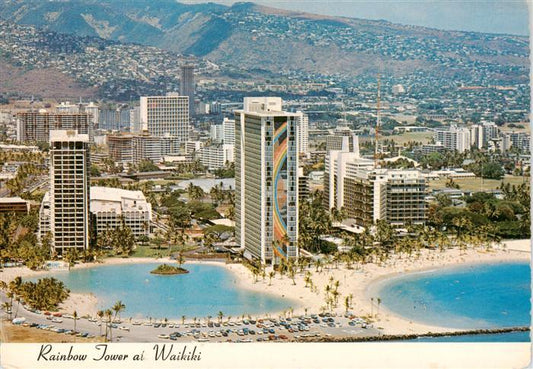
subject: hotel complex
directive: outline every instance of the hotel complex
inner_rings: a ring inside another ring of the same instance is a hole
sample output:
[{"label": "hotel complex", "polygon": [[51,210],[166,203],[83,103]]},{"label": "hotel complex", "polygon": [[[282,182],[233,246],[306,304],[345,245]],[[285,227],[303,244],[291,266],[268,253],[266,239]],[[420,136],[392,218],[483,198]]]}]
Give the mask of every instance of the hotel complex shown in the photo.
[{"label": "hotel complex", "polygon": [[299,253],[297,244],[298,224],[298,177],[297,128],[298,114],[283,112],[281,98],[260,97],[258,98],[245,98],[243,110],[235,111],[235,137],[236,141],[235,156],[236,184],[236,241],[244,250],[245,257],[258,259],[263,263],[277,264],[289,258],[297,258]]},{"label": "hotel complex", "polygon": [[324,199],[325,207],[329,210],[333,208],[343,209],[347,218],[354,219],[357,225],[366,227],[370,226],[379,220],[385,220],[390,224],[397,227],[409,224],[424,224],[427,218],[425,197],[426,193],[426,180],[418,170],[396,170],[375,168],[373,160],[361,158],[358,152],[332,150],[327,155],[325,164],[324,189]]},{"label": "hotel complex", "polygon": [[151,214],[152,210],[151,205],[146,199],[142,191],[132,191],[116,188],[95,186],[90,188],[90,211],[97,235],[107,230],[114,229],[123,224],[131,229],[134,236],[138,238],[141,236],[147,236],[150,234]]}]

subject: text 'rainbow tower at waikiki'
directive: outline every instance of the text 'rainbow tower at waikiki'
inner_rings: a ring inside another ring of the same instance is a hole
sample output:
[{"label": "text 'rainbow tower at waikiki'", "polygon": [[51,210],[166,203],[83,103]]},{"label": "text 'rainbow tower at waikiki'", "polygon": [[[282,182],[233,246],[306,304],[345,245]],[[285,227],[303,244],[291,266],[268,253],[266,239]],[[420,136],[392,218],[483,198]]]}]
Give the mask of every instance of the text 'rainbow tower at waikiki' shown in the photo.
[{"label": "text 'rainbow tower at waikiki'", "polygon": [[297,150],[298,114],[290,113],[282,111],[282,98],[266,97],[251,97],[244,99],[244,109],[235,111],[235,137],[236,141],[235,154],[236,186],[236,241],[244,248],[246,257],[259,259],[263,263],[278,264],[282,261],[298,257],[297,235],[298,231],[298,154]]}]

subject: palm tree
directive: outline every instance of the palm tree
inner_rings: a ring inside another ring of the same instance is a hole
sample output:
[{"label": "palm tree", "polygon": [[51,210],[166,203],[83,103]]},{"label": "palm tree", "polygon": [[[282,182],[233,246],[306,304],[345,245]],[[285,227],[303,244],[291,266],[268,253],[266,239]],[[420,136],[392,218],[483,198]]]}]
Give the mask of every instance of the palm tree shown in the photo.
[{"label": "palm tree", "polygon": [[116,302],[112,308],[112,309],[115,313],[115,314],[113,319],[114,321],[118,314],[119,317],[119,321],[120,319],[120,312],[124,311],[126,307],[122,302],[120,300]]},{"label": "palm tree", "polygon": [[379,315],[379,309],[381,302],[381,298],[378,297],[377,300],[377,315]]},{"label": "palm tree", "polygon": [[[101,337],[102,323],[102,319],[104,315],[104,311],[102,310],[98,310],[97,313],[98,318],[99,316],[100,324],[100,335]],[[106,330],[107,332],[107,329]]]},{"label": "palm tree", "polygon": [[219,311],[218,313],[219,323],[221,323],[224,315],[222,311]]},{"label": "palm tree", "polygon": [[269,286],[271,286],[271,283],[272,279],[275,275],[275,271],[273,269],[270,273],[269,271]]},{"label": "palm tree", "polygon": [[374,299],[375,298],[371,297],[371,316],[373,316],[373,309]]},{"label": "palm tree", "polygon": [[186,316],[184,315],[183,314],[181,318],[182,320],[182,325],[186,324],[185,323]]},{"label": "palm tree", "polygon": [[109,332],[109,341],[112,342],[112,314],[113,316],[111,309],[106,309],[104,314],[107,318],[106,323],[106,341],[108,336],[108,330]]},{"label": "palm tree", "polygon": [[77,332],[76,328],[76,324],[78,317],[78,315],[77,311],[75,311],[73,312],[74,328],[74,332]]}]

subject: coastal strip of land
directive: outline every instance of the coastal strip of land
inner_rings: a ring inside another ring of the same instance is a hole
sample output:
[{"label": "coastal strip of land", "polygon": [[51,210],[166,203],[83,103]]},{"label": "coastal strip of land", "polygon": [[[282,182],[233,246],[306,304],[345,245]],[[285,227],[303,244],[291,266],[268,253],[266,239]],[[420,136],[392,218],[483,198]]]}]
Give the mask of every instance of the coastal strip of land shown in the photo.
[{"label": "coastal strip of land", "polygon": [[[434,326],[409,320],[376,305],[375,285],[380,281],[413,272],[482,263],[500,263],[516,261],[530,261],[531,250],[530,239],[505,242],[490,248],[449,249],[444,251],[423,249],[418,255],[393,255],[383,263],[354,264],[351,269],[341,263],[337,266],[330,264],[317,269],[313,265],[308,269],[314,288],[310,288],[304,273],[297,273],[293,279],[288,276],[277,273],[273,278],[269,278],[267,269],[266,277],[254,276],[244,264],[228,264],[210,261],[194,261],[194,263],[206,263],[215,264],[225,268],[233,273],[234,282],[238,287],[267,294],[286,300],[291,308],[269,316],[311,314],[326,311],[344,314],[347,309],[357,316],[366,318],[384,335],[415,335],[447,333],[466,330],[459,328]],[[71,293],[69,298],[60,306],[60,311],[69,314],[76,310],[79,316],[96,316],[98,302],[95,296],[90,294]],[[47,275],[46,271],[32,271],[23,267],[5,268],[0,275],[0,279],[8,282],[17,276],[28,277],[37,277]],[[133,263],[177,263],[167,258],[158,259],[146,258],[112,258],[104,261],[101,265],[111,265]],[[326,287],[338,281],[339,300],[337,306],[331,309],[326,308]],[[99,264],[79,264],[75,268],[93,267]],[[346,296],[352,297],[348,308],[343,302]]]}]

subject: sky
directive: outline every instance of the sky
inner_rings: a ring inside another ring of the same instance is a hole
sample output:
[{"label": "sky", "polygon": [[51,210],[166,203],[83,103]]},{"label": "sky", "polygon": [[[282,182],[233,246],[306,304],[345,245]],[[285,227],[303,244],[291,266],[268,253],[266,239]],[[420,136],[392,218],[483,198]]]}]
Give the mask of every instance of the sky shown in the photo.
[{"label": "sky", "polygon": [[[529,17],[527,1],[533,0],[395,0],[291,0],[251,0],[256,3],[283,9],[304,11],[319,14],[371,19],[382,19],[397,23],[416,25],[449,30],[458,30],[525,35],[529,35]],[[229,5],[236,2],[235,0],[208,0],[214,2]],[[177,0],[184,3],[198,3],[207,2],[207,0]]]}]

